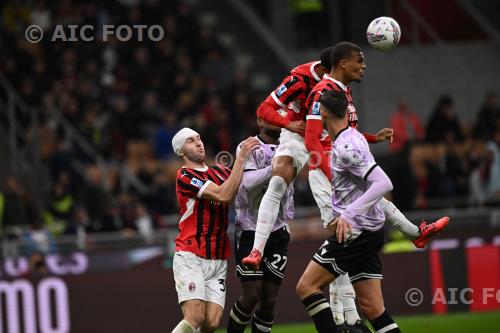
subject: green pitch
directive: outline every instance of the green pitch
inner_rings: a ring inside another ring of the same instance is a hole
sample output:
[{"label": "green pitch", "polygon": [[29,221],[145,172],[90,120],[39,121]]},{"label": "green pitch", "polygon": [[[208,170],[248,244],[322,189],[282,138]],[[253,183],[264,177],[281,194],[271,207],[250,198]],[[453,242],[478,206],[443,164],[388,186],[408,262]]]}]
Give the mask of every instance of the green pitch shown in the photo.
[{"label": "green pitch", "polygon": [[[396,320],[403,333],[466,333],[489,332],[500,332],[500,312],[490,312],[486,313],[466,313],[442,315],[425,315],[419,316],[397,317]],[[312,324],[296,324],[292,325],[280,325],[273,328],[272,333],[312,333],[316,332]],[[217,333],[225,332],[225,330],[218,330]],[[251,332],[248,328],[245,332]]]}]

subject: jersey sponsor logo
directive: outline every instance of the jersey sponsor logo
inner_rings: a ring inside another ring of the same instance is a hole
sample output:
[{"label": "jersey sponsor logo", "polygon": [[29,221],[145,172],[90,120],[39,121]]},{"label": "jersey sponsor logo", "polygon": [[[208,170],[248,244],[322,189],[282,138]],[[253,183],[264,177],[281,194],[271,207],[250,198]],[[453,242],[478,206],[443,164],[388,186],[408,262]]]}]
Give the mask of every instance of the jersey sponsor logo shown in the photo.
[{"label": "jersey sponsor logo", "polygon": [[320,102],[314,102],[312,106],[312,114],[315,115],[319,115],[320,113]]},{"label": "jersey sponsor logo", "polygon": [[191,183],[191,185],[193,185],[199,188],[203,186],[204,182],[203,181],[196,178],[192,178]]},{"label": "jersey sponsor logo", "polygon": [[196,288],[196,284],[193,282],[192,281],[189,285],[189,287],[188,287],[190,292],[192,293],[195,292]]},{"label": "jersey sponsor logo", "polygon": [[276,95],[278,98],[282,96],[281,95],[287,90],[287,88],[284,84],[280,86],[276,91]]}]

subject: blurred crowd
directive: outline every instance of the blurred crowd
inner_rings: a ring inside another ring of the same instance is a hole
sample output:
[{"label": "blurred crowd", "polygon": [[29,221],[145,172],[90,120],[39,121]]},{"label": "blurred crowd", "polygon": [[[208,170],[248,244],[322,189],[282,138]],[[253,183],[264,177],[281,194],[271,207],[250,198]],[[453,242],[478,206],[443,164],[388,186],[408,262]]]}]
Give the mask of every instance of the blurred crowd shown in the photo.
[{"label": "blurred crowd", "polygon": [[[250,84],[247,70],[235,67],[232,54],[216,38],[216,26],[201,22],[188,1],[124,0],[101,3],[69,0],[23,2],[11,0],[1,8],[0,69],[31,108],[35,107],[39,115],[39,143],[42,161],[48,175],[41,205],[26,185],[13,176],[8,178],[0,194],[0,231],[6,237],[23,237],[17,227],[27,227],[35,238],[46,232],[53,236],[72,234],[81,238],[84,245],[87,232],[121,231],[127,234],[140,234],[147,242],[152,239],[154,229],[177,225],[168,217],[178,212],[175,194],[175,175],[180,162],[172,153],[171,138],[180,127],[190,126],[200,131],[209,158],[219,151],[234,152],[238,141],[256,133],[255,110],[259,101]],[[463,205],[483,205],[498,201],[500,188],[500,113],[495,93],[489,93],[478,115],[475,126],[467,126],[457,118],[452,97],[442,96],[426,125],[403,99],[390,121],[397,138],[391,148],[392,155],[384,162],[395,184],[394,200],[404,209],[432,207],[435,198],[464,198]],[[37,44],[28,43],[23,35],[27,25],[38,24],[49,37],[57,24],[91,24],[97,27],[107,24],[161,24],[166,35],[160,42],[121,42],[110,35],[108,41],[99,40],[97,29],[95,41],[51,42],[48,38]],[[305,174],[301,173],[296,185],[296,205],[314,205]],[[97,153],[90,157],[75,140],[68,128],[72,128],[91,144]],[[30,124],[24,117],[21,113],[19,123]],[[32,133],[31,125],[26,125],[25,133]],[[136,186],[128,175],[144,186]],[[62,124],[60,114],[70,124]],[[52,248],[47,240],[45,250]],[[29,134],[27,140],[34,140]]]},{"label": "blurred crowd", "polygon": [[398,103],[396,111],[391,115],[390,126],[395,130],[395,142],[390,146],[392,154],[392,162],[388,162],[390,175],[395,183],[394,199],[402,209],[423,208],[438,208],[446,206],[500,205],[500,108],[495,92],[487,92],[483,103],[476,114],[475,122],[471,125],[459,119],[452,96],[443,95],[438,101],[424,127],[417,113],[413,111],[406,101],[402,100]]},{"label": "blurred crowd", "polygon": [[[3,192],[7,201],[2,226],[42,223],[55,235],[98,231],[135,230],[148,237],[152,229],[168,224],[164,217],[176,213],[175,174],[179,161],[173,157],[171,139],[177,130],[185,126],[195,127],[202,135],[209,157],[222,150],[233,151],[243,138],[256,133],[254,94],[250,86],[248,74],[244,68],[235,68],[231,54],[216,38],[216,25],[202,23],[194,13],[189,1],[166,1],[162,0],[94,2],[61,0],[13,1],[1,6],[1,70],[30,107],[36,107],[40,119],[39,140],[42,162],[48,168],[49,177],[46,200],[34,216],[10,214],[12,200],[8,194],[21,186],[15,178],[11,178]],[[96,29],[94,42],[50,40],[56,24],[92,25],[97,28],[106,25],[161,25],[166,35],[160,42],[131,40],[123,43],[110,34],[107,41],[100,40],[100,31]],[[28,43],[24,35],[25,28],[32,23],[43,28],[45,37],[39,44]],[[75,140],[68,126],[76,130],[98,153],[90,157]],[[134,176],[146,190],[140,191],[123,177],[124,172]],[[15,198],[17,207],[27,204],[23,194]],[[28,124],[29,116],[19,114],[19,124]],[[60,114],[70,123],[62,124]],[[32,129],[27,125],[25,131],[30,134]]]}]

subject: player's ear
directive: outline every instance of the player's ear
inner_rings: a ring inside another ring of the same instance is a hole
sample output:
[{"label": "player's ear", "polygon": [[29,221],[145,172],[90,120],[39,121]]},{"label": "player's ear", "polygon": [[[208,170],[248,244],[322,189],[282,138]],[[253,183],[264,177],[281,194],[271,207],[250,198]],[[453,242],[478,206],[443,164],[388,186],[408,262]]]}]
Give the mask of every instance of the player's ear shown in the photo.
[{"label": "player's ear", "polygon": [[347,66],[347,64],[348,60],[346,58],[345,60],[341,60],[341,65],[344,70]]},{"label": "player's ear", "polygon": [[180,150],[179,155],[180,157],[184,157],[185,155],[183,151],[184,150]]},{"label": "player's ear", "polygon": [[258,117],[256,122],[259,129],[264,126],[264,121],[259,117]]}]

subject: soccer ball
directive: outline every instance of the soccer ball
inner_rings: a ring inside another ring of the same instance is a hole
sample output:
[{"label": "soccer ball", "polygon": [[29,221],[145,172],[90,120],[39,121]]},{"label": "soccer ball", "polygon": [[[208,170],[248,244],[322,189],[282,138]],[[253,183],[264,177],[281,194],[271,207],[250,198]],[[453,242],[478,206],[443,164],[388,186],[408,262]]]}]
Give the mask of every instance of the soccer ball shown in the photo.
[{"label": "soccer ball", "polygon": [[372,21],[369,25],[367,29],[367,39],[369,44],[374,48],[381,51],[388,51],[396,47],[399,42],[401,36],[401,32],[400,27],[396,20],[390,17],[378,17]]}]

